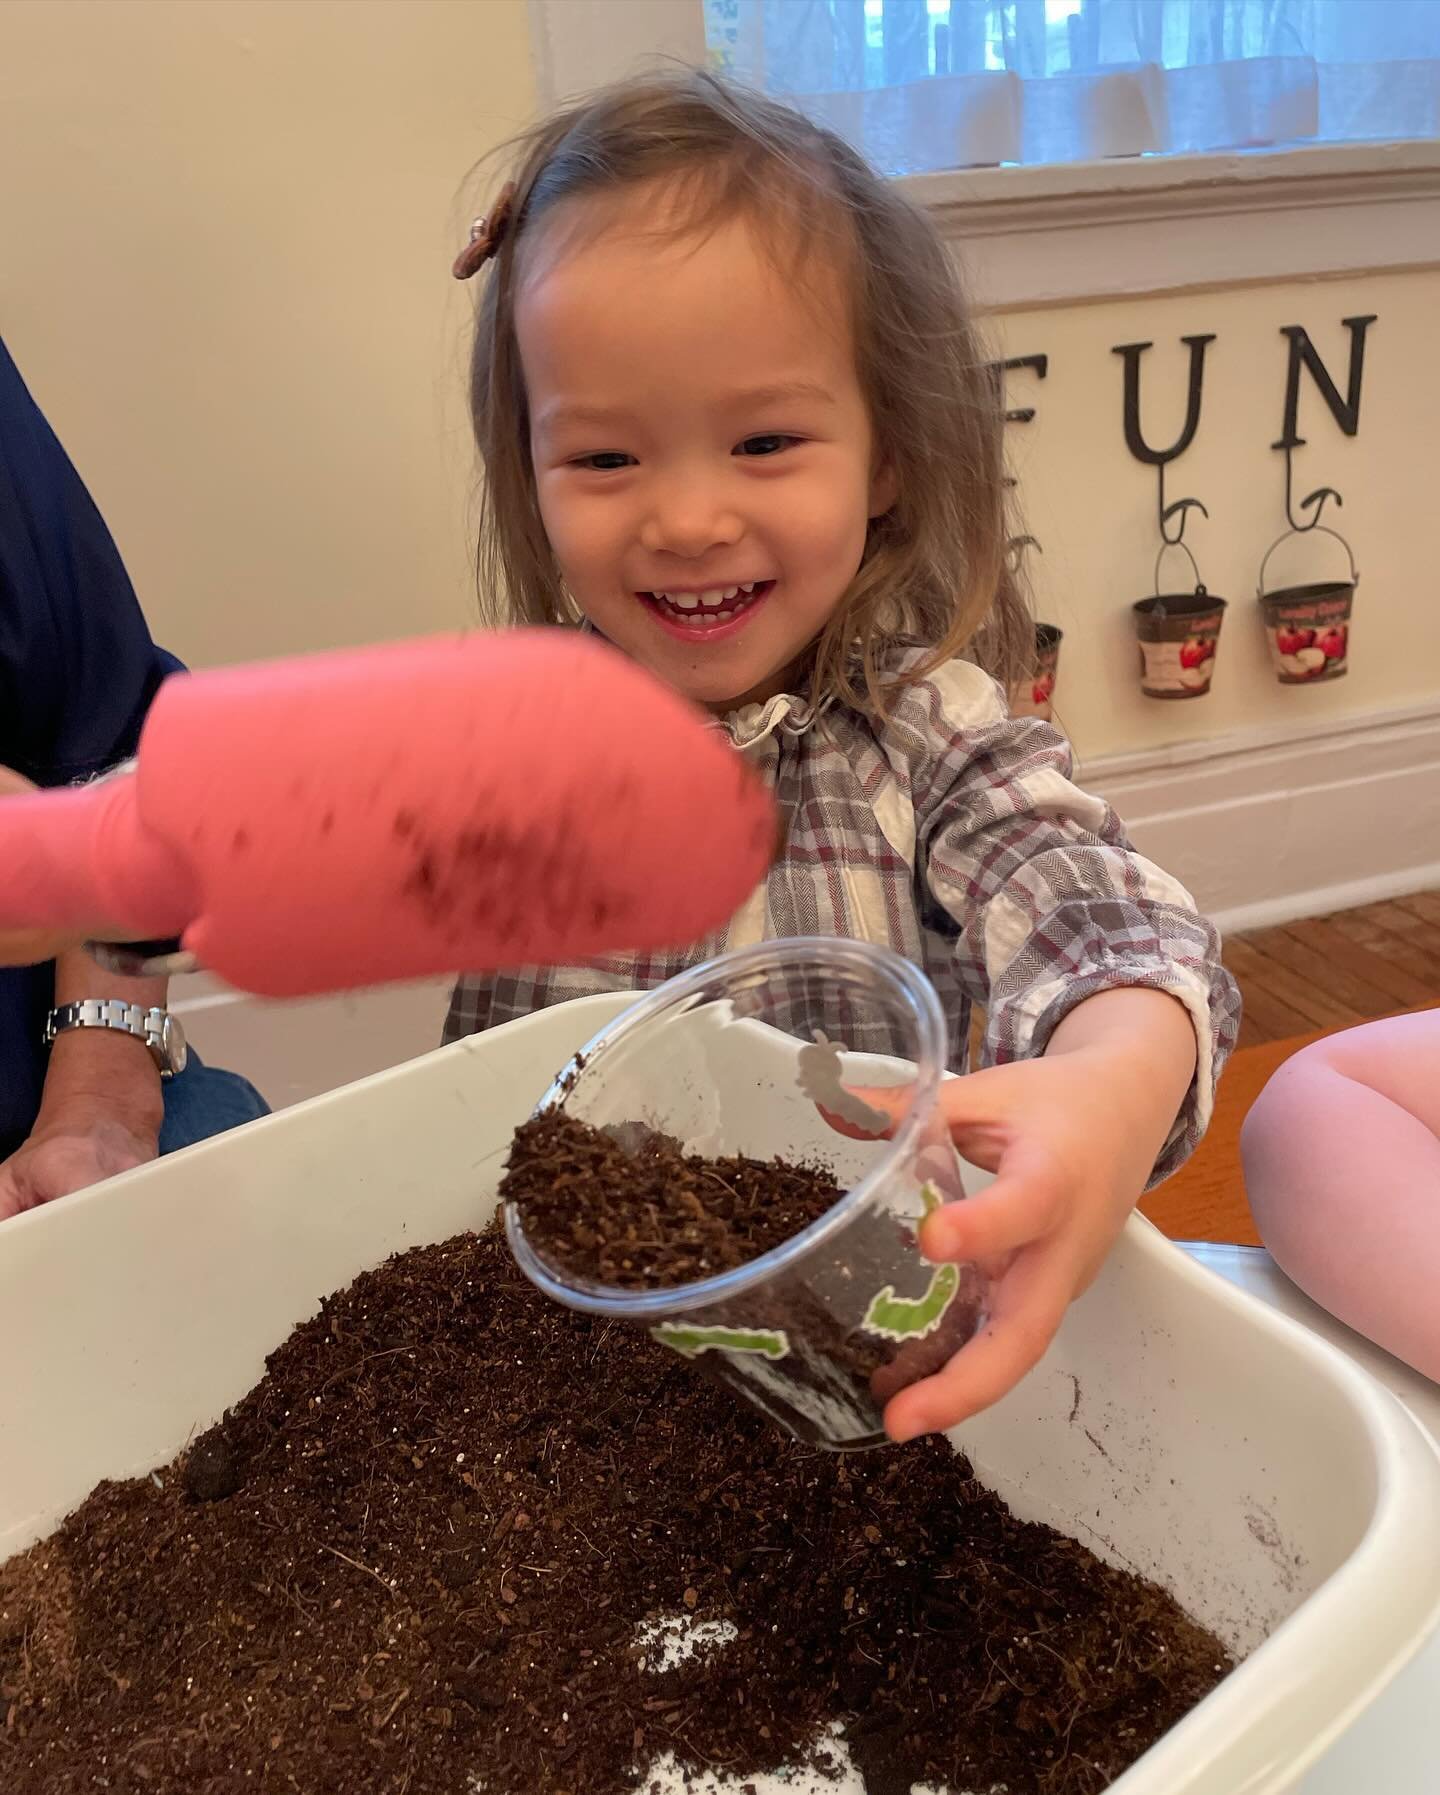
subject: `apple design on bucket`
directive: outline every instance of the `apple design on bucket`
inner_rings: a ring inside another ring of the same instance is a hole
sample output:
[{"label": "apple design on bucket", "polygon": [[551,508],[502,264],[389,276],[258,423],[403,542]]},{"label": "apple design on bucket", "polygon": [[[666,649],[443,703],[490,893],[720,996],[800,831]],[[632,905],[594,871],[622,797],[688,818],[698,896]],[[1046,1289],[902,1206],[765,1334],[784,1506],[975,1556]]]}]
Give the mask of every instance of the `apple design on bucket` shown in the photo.
[{"label": "apple design on bucket", "polygon": [[1348,650],[1348,624],[1340,622],[1314,628],[1282,623],[1270,632],[1282,676],[1296,683],[1316,681],[1343,672]]},{"label": "apple design on bucket", "polygon": [[1282,656],[1297,655],[1300,651],[1310,648],[1316,642],[1316,631],[1312,628],[1303,628],[1293,625],[1282,625],[1276,633],[1276,646]]},{"label": "apple design on bucket", "polygon": [[1213,676],[1216,642],[1213,637],[1192,636],[1182,644],[1179,653],[1181,683],[1190,690],[1200,690],[1207,686]]}]

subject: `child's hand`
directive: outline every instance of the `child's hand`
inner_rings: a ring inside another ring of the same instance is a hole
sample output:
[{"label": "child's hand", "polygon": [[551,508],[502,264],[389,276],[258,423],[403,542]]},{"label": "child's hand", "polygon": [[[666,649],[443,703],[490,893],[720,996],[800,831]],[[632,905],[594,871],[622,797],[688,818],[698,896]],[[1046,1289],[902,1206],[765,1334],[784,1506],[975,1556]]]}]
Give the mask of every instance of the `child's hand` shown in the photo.
[{"label": "child's hand", "polygon": [[[934,1261],[978,1261],[993,1277],[990,1319],[984,1329],[939,1372],[896,1394],[885,1407],[885,1427],[897,1442],[953,1426],[1004,1396],[1044,1355],[1071,1301],[1091,1284],[1147,1181],[1195,1075],[1195,1030],[1181,1004],[1161,992],[1127,989],[1104,992],[1075,1008],[1056,1030],[1044,1057],[980,1071],[942,1086],[941,1104],[957,1148],[971,1162],[998,1175],[993,1186],[930,1215],[921,1234],[922,1249]],[[884,1106],[886,1093],[867,1090],[861,1095]]]}]

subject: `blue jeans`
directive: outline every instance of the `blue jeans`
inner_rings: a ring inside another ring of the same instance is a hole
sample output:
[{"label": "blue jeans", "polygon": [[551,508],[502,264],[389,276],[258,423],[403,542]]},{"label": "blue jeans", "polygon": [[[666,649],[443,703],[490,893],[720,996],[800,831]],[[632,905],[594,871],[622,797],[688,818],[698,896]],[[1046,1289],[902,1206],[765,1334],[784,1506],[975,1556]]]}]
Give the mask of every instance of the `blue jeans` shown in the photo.
[{"label": "blue jeans", "polygon": [[191,1050],[185,1070],[164,1084],[164,1116],[159,1138],[159,1150],[162,1155],[184,1148],[270,1113],[268,1105],[252,1084],[241,1075],[207,1065]]}]

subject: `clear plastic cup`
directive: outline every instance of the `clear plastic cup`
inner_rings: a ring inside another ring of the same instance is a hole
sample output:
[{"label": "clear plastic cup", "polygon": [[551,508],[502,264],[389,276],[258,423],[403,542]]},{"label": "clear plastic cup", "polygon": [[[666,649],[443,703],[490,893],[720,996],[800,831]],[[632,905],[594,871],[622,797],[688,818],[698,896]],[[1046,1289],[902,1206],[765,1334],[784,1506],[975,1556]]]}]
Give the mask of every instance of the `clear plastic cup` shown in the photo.
[{"label": "clear plastic cup", "polygon": [[[863,942],[818,938],[767,942],[726,955],[680,975],[636,1003],[586,1045],[551,1087],[536,1113],[557,1107],[625,1142],[657,1132],[681,1143],[686,1153],[827,1166],[843,1194],[823,1216],[770,1252],[705,1281],[652,1290],[624,1289],[590,1282],[547,1260],[528,1239],[513,1203],[504,1209],[508,1239],[519,1266],[544,1293],[575,1309],[629,1321],[736,1389],[802,1441],[834,1450],[883,1444],[882,1410],[891,1395],[946,1363],[985,1321],[986,1286],[975,1266],[931,1265],[917,1250],[917,1228],[930,1209],[963,1196],[959,1162],[937,1107],[947,1039],[937,993],[919,970],[892,952]],[[901,1087],[906,1100],[894,1125],[852,1094],[856,1088]]]}]

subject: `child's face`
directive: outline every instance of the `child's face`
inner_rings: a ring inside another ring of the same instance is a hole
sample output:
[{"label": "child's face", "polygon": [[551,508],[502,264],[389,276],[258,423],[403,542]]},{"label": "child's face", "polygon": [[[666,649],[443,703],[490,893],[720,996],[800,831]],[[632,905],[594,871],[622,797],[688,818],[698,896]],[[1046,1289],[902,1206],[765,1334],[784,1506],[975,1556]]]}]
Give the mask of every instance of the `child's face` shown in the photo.
[{"label": "child's face", "polygon": [[[658,237],[631,229],[623,212],[611,228],[575,243],[562,228],[539,237],[517,302],[517,331],[531,416],[531,445],[540,513],[564,580],[580,607],[607,638],[693,700],[718,709],[773,695],[832,614],[861,562],[868,519],[888,506],[887,481],[876,473],[872,432],[856,374],[848,311],[839,280],[817,268],[802,286],[786,279],[742,220],[728,222],[708,237]],[[654,227],[654,199],[640,226]]]}]

